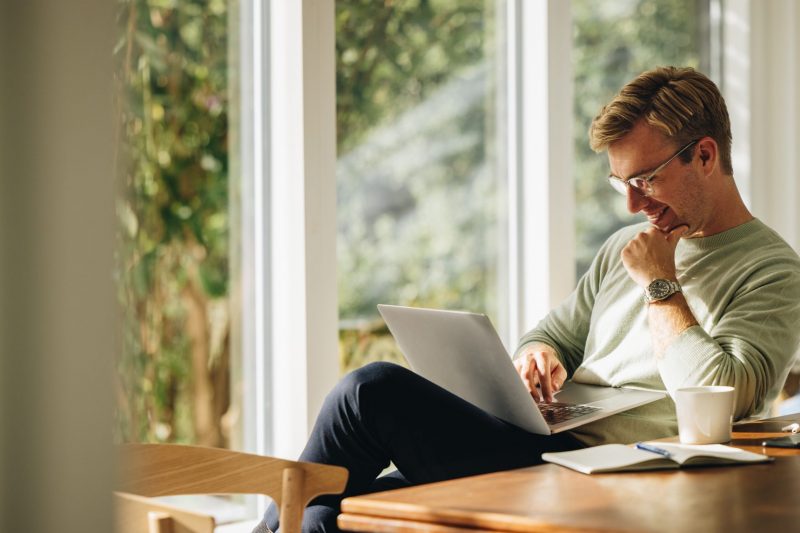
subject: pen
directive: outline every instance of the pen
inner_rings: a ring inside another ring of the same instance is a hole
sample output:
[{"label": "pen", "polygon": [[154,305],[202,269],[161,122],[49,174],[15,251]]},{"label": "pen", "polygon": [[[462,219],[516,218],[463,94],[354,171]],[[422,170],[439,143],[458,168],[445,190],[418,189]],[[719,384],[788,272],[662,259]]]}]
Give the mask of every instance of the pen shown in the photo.
[{"label": "pen", "polygon": [[668,451],[662,448],[640,442],[635,444],[635,448],[642,450],[658,454],[668,458],[672,458],[672,454]]}]

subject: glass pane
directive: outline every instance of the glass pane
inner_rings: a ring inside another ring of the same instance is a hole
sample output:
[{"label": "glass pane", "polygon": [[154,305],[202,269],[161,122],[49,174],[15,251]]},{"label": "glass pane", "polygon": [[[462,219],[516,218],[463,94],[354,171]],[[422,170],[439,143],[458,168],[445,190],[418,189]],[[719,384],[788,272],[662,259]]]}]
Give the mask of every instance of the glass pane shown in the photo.
[{"label": "glass pane", "polygon": [[117,274],[124,321],[121,355],[118,359],[116,437],[118,441],[174,442],[227,447],[233,441],[237,421],[231,413],[230,374],[233,355],[231,349],[230,219],[235,215],[229,204],[229,153],[228,6],[225,0],[133,0],[121,3],[119,12],[118,43],[114,51],[118,64],[118,92],[120,131],[120,162],[126,175],[117,200],[118,232]]},{"label": "glass pane", "polygon": [[634,218],[627,212],[625,200],[609,186],[605,178],[609,173],[606,155],[593,153],[589,146],[587,132],[592,119],[623,85],[645,70],[662,65],[690,66],[708,72],[708,0],[573,0],[573,58],[575,82],[575,177],[576,189],[577,273],[582,276],[604,240],[622,226],[634,223]]},{"label": "glass pane", "polygon": [[387,2],[340,0],[336,2],[338,251],[341,368],[346,371],[376,360],[403,361],[378,313],[375,304],[385,303],[487,312],[501,331],[505,326],[501,316],[507,298],[502,266],[506,256],[506,196],[501,144],[503,95],[500,25],[504,19],[503,3],[486,0],[393,1]]}]

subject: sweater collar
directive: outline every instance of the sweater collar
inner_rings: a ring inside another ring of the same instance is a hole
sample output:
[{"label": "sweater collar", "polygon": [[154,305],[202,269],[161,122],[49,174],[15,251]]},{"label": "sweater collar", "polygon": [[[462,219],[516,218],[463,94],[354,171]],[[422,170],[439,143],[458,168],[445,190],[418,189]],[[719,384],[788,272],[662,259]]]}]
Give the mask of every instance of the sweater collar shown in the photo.
[{"label": "sweater collar", "polygon": [[715,249],[735,242],[760,230],[764,227],[763,223],[756,217],[749,221],[717,234],[706,237],[702,237],[686,239],[681,239],[681,246],[687,250],[698,250],[698,251]]}]

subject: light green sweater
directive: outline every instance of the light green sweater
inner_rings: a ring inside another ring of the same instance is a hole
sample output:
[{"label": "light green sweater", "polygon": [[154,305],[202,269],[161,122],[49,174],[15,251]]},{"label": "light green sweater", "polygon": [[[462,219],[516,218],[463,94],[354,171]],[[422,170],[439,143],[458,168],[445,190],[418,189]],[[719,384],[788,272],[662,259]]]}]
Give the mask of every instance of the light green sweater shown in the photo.
[{"label": "light green sweater", "polygon": [[[607,240],[570,297],[521,339],[517,354],[529,343],[542,342],[554,347],[574,382],[612,386],[628,386],[671,392],[680,387],[706,385],[728,385],[736,387],[735,419],[762,414],[779,393],[800,342],[800,259],[787,243],[760,221],[756,219],[714,236],[680,240],[676,250],[678,280],[699,325],[685,330],[668,348],[663,359],[658,363],[653,354],[643,290],[629,278],[620,258],[621,250],[633,236],[649,227],[647,223],[622,228]],[[678,434],[674,403],[670,397],[575,429],[572,434],[589,445],[611,442],[627,443]]]}]

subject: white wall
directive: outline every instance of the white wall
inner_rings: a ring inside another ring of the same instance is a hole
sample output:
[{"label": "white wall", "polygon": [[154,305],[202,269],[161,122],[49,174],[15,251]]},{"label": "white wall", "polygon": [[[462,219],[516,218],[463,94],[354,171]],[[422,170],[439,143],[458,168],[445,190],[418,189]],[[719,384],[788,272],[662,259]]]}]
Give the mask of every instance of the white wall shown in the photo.
[{"label": "white wall", "polygon": [[729,0],[725,2],[723,68],[723,90],[731,116],[733,135],[734,173],[743,195],[754,214],[780,233],[796,250],[800,251],[800,183],[800,149],[800,104],[800,4],[794,0]]},{"label": "white wall", "polygon": [[752,35],[751,40],[752,72],[751,76],[752,128],[752,174],[751,189],[752,207],[755,214],[780,233],[796,250],[800,252],[800,182],[800,82],[800,3],[794,0],[767,0],[751,4]]},{"label": "white wall", "polygon": [[113,138],[111,68],[114,24],[112,10],[115,3],[104,0],[53,2],[45,0],[10,1],[0,4],[0,196],[0,434],[0,532],[107,532],[111,530],[111,427],[114,342],[113,235]]}]

